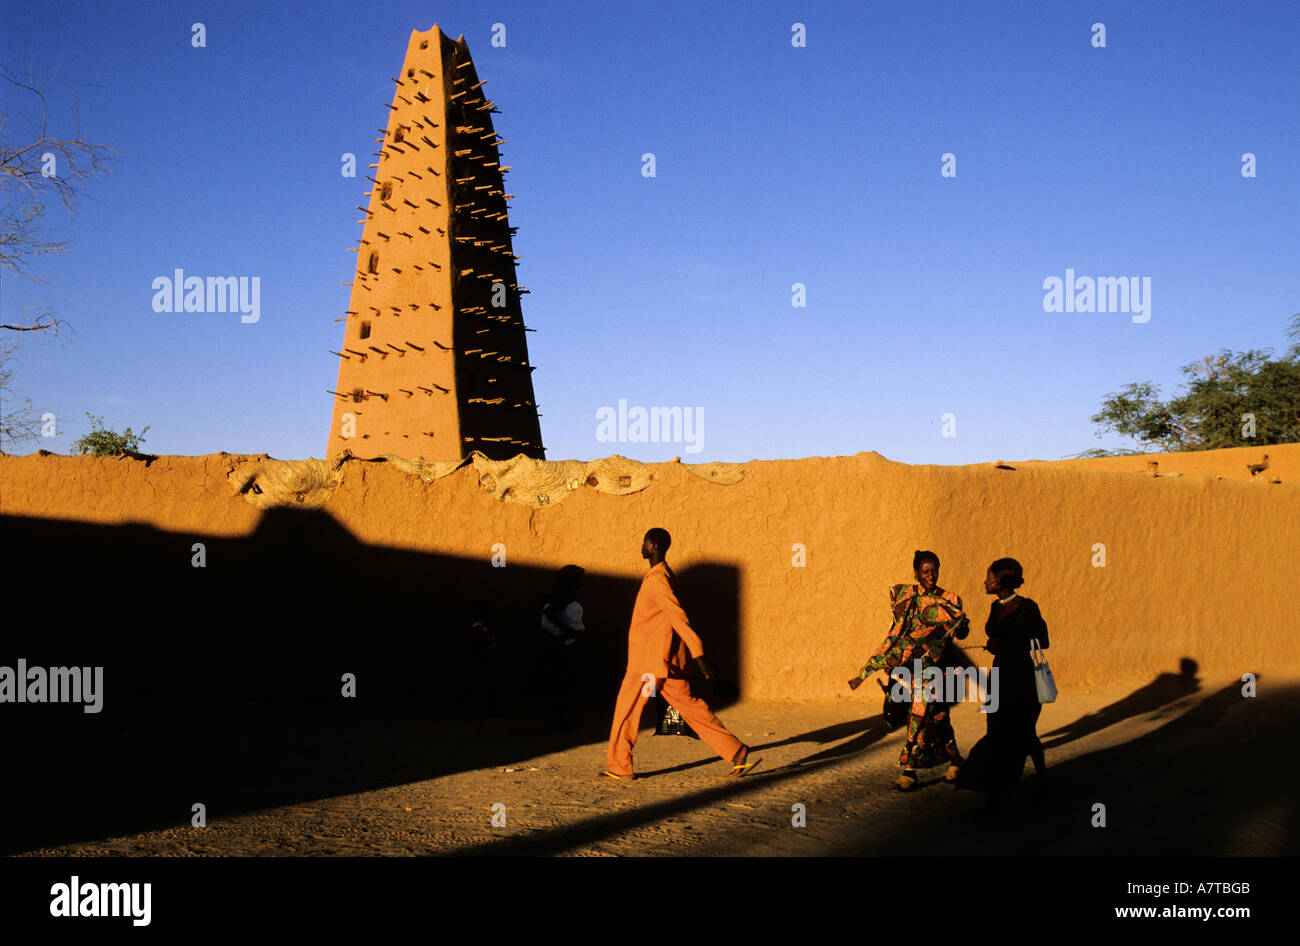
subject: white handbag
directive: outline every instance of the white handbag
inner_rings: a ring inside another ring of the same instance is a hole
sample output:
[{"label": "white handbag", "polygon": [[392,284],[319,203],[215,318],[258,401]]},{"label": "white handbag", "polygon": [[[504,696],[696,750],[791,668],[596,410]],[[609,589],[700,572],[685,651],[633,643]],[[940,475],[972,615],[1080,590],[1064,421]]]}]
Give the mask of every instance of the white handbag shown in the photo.
[{"label": "white handbag", "polygon": [[1037,639],[1032,639],[1030,643],[1030,654],[1034,667],[1036,691],[1040,703],[1050,703],[1055,701],[1058,693],[1053,675]]}]

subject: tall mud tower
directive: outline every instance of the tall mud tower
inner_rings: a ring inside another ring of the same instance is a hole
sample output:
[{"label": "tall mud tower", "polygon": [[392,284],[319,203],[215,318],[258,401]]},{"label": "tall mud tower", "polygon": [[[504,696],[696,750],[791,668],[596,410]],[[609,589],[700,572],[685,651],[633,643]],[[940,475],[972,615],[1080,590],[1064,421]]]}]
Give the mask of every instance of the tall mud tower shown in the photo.
[{"label": "tall mud tower", "polygon": [[370,191],[341,352],[337,387],[327,457],[346,450],[367,458],[389,453],[432,460],[454,460],[476,449],[495,460],[523,455],[544,458],[520,302],[507,208],[499,144],[490,115],[499,110],[485,97],[463,36],[453,42],[435,26],[412,35],[372,169]]}]

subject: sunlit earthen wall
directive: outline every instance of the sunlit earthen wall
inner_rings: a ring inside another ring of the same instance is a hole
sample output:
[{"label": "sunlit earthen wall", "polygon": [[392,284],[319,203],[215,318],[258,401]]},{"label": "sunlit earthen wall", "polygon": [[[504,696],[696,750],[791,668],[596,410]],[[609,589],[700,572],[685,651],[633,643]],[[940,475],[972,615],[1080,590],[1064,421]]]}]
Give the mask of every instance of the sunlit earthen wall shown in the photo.
[{"label": "sunlit earthen wall", "polygon": [[[1300,639],[1289,602],[1300,570],[1300,444],[1117,460],[966,466],[908,466],[869,452],[852,457],[750,462],[744,480],[730,487],[707,482],[674,463],[659,464],[651,487],[621,498],[583,488],[541,510],[496,501],[482,490],[471,467],[427,484],[384,463],[350,462],[324,509],[364,543],[488,560],[494,543],[505,543],[510,562],[556,568],[568,562],[629,578],[641,575],[640,536],[651,526],[667,527],[675,538],[669,561],[680,570],[697,561],[733,565],[739,573],[739,659],[742,693],[748,697],[822,697],[847,693],[844,682],[879,643],[889,624],[887,588],[910,579],[912,550],[929,547],[942,558],[941,585],[959,593],[977,618],[972,642],[980,644],[990,599],[982,593],[982,577],[993,558],[1014,555],[1025,567],[1024,593],[1038,601],[1051,630],[1053,667],[1061,687],[1148,680],[1190,656],[1206,676],[1229,679],[1247,671],[1272,676],[1300,672]],[[144,523],[192,537],[248,535],[262,515],[227,481],[228,472],[254,458],[220,454],[153,461],[51,456],[0,457],[0,513],[106,523]],[[602,633],[624,634],[628,614],[604,616]],[[1156,459],[1161,475],[1114,471]],[[1245,468],[1269,452],[1269,471],[1253,480]],[[793,566],[796,542],[806,550],[806,565]],[[1098,544],[1104,546],[1105,566],[1096,566]]]}]

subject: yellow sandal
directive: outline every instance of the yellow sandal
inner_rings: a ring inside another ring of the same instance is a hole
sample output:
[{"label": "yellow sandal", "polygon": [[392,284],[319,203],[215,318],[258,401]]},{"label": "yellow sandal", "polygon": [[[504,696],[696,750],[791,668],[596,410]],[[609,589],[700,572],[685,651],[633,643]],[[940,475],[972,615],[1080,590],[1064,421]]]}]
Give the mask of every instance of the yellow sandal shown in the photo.
[{"label": "yellow sandal", "polygon": [[900,791],[910,791],[916,788],[918,783],[918,779],[915,774],[904,773],[896,781],[893,787]]}]

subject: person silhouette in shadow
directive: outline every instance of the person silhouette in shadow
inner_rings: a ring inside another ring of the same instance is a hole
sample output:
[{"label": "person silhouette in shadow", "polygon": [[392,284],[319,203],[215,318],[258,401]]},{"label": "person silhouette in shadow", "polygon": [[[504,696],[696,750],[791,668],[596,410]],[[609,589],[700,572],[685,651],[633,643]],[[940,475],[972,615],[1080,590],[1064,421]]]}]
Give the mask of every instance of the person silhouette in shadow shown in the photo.
[{"label": "person silhouette in shadow", "polygon": [[580,724],[569,706],[580,685],[582,639],[586,630],[583,620],[583,609],[577,598],[585,572],[580,566],[568,564],[558,571],[551,594],[544,600],[540,622],[543,648],[541,658],[542,676],[549,682],[543,693],[543,711],[553,729],[564,730],[577,728]]},{"label": "person silhouette in shadow", "polygon": [[471,604],[470,623],[456,636],[449,663],[457,671],[450,677],[443,706],[443,718],[457,719],[459,707],[468,699],[481,696],[486,714],[491,717],[497,714],[500,683],[500,645],[492,629],[493,619],[491,604],[480,599]]}]

